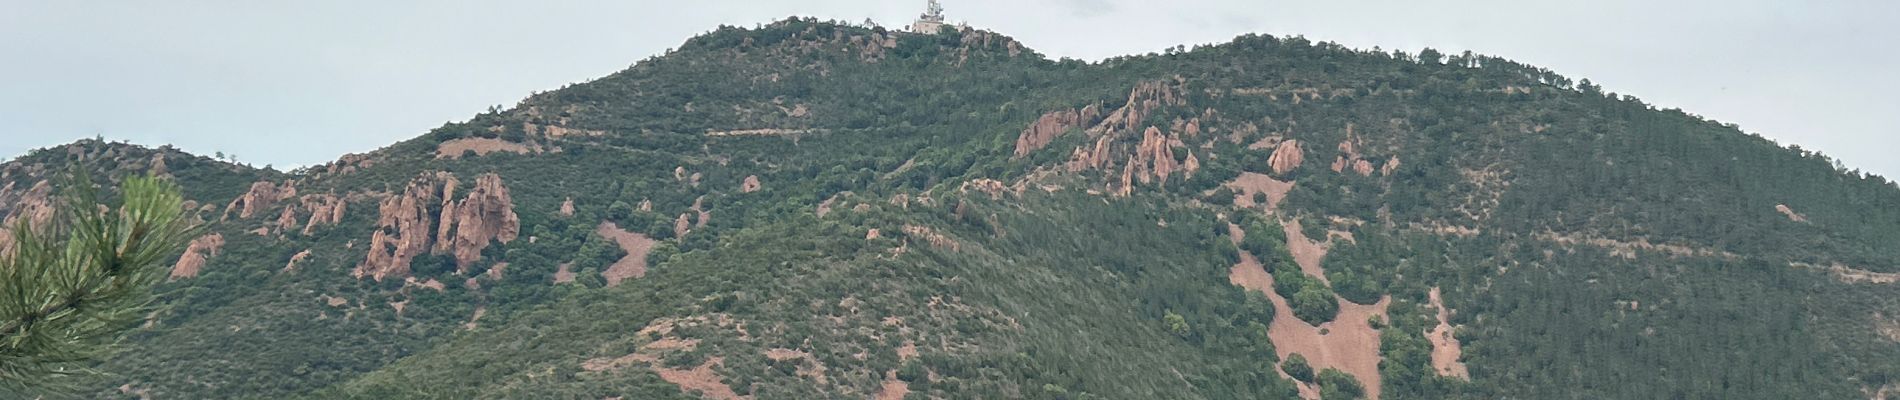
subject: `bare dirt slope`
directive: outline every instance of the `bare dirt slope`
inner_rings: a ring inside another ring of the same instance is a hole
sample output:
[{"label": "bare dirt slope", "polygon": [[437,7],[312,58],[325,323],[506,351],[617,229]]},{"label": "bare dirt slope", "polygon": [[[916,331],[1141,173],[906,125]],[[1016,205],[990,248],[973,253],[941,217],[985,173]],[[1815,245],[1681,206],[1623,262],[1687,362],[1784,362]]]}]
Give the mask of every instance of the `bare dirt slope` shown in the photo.
[{"label": "bare dirt slope", "polygon": [[[1283,359],[1295,353],[1302,354],[1316,370],[1336,368],[1359,379],[1365,388],[1368,399],[1378,399],[1380,380],[1378,368],[1379,360],[1380,332],[1371,326],[1369,320],[1374,316],[1384,319],[1391,299],[1383,298],[1374,305],[1363,305],[1341,300],[1339,314],[1333,321],[1317,326],[1310,325],[1296,317],[1286,299],[1273,291],[1273,280],[1258,260],[1243,250],[1240,254],[1241,262],[1230,269],[1230,282],[1250,289],[1262,291],[1275,307],[1275,318],[1269,325],[1269,336],[1279,356]],[[1301,397],[1317,400],[1319,392],[1315,385],[1301,383],[1300,388]],[[1231,237],[1238,243],[1244,236],[1244,231],[1230,224]],[[1289,242],[1306,240],[1295,231],[1289,233]],[[1311,269],[1318,270],[1318,257],[1314,257]],[[1302,269],[1307,270],[1308,266],[1303,263]]]},{"label": "bare dirt slope", "polygon": [[622,230],[615,224],[611,222],[603,222],[597,229],[597,233],[616,242],[627,254],[602,273],[610,286],[615,286],[625,279],[630,278],[639,278],[645,275],[647,268],[647,257],[657,242],[643,235]]}]

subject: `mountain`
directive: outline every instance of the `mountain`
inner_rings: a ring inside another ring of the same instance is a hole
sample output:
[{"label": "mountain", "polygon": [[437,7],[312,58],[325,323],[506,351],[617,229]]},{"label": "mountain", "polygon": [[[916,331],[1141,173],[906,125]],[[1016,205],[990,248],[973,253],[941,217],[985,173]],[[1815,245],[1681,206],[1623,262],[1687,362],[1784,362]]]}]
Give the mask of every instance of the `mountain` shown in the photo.
[{"label": "mountain", "polygon": [[209,231],[180,256],[153,312],[88,398],[1326,398],[1881,398],[1900,388],[1900,186],[1681,110],[1666,110],[1534,67],[1487,55],[1364,51],[1298,37],[1244,35],[1228,43],[1091,62],[1049,59],[1003,35],[964,27],[919,34],[794,18],[753,29],[723,27],[613,75],[543,93],[376,151],[290,172],[257,169],[179,152],[91,140],[39,151],[0,167],[0,216],[31,219],[56,187],[40,184],[72,164],[109,178],[155,172],[180,182]]}]

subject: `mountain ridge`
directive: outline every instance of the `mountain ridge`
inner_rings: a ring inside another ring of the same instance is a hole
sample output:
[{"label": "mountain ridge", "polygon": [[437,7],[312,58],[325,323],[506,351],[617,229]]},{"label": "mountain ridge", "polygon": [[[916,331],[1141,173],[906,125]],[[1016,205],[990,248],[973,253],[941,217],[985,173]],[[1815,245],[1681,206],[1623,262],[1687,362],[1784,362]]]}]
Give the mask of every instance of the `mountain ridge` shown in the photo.
[{"label": "mountain ridge", "polygon": [[[1894,183],[1693,115],[1652,107],[1543,70],[1488,56],[1370,52],[1295,38],[1249,35],[1188,51],[1087,62],[1049,60],[999,34],[952,29],[922,36],[792,18],[757,29],[722,28],[616,74],[542,94],[377,150],[287,174],[217,164],[165,163],[227,244],[161,292],[166,308],[133,337],[142,348],[110,361],[100,394],[211,397],[672,397],[757,398],[895,397],[1416,398],[1544,397],[1588,393],[1604,396],[1840,397],[1886,390],[1891,349],[1893,250],[1882,248],[1900,228]],[[66,151],[35,152],[42,165],[77,159],[107,175],[152,171],[149,154],[89,141]],[[16,160],[3,166],[10,187],[52,172]]]}]

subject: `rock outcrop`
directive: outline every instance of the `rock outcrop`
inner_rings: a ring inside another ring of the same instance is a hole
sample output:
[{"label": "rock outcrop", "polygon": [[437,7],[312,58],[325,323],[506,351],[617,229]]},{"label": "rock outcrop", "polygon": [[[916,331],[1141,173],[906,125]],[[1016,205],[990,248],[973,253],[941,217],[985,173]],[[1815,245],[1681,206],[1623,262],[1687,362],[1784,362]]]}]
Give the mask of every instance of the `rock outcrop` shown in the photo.
[{"label": "rock outcrop", "polygon": [[213,233],[192,240],[186,250],[171,270],[169,278],[174,280],[194,277],[198,275],[202,268],[209,259],[218,255],[225,243],[223,236],[217,233]]},{"label": "rock outcrop", "polygon": [[755,192],[761,189],[762,185],[759,179],[756,175],[749,175],[742,181],[741,190],[744,193],[750,193]]},{"label": "rock outcrop", "polygon": [[1776,210],[1784,215],[1794,222],[1808,222],[1808,219],[1803,215],[1794,211],[1792,208],[1782,204],[1775,205]]},{"label": "rock outcrop", "polygon": [[1151,81],[1139,83],[1131,91],[1127,103],[1107,116],[1100,124],[1090,129],[1090,133],[1097,135],[1112,132],[1130,132],[1145,124],[1147,119],[1155,109],[1165,106],[1177,106],[1185,104],[1185,100],[1180,94],[1179,80],[1174,82],[1164,81]]},{"label": "rock outcrop", "polygon": [[1056,138],[1070,130],[1087,125],[1101,118],[1101,108],[1099,104],[1093,104],[1078,110],[1074,109],[1051,112],[1043,115],[1022,132],[1016,142],[1014,153],[1014,157],[1021,158],[1048,145]]},{"label": "rock outcrop", "polygon": [[564,201],[560,207],[558,212],[560,216],[566,217],[570,217],[574,215],[576,211],[574,202],[572,198],[568,196]]},{"label": "rock outcrop", "polygon": [[[301,233],[307,236],[312,234],[317,227],[327,225],[336,225],[341,223],[347,210],[347,201],[333,194],[323,194],[321,195],[305,195],[300,199],[301,207],[310,214]],[[291,227],[286,225],[286,229]]]},{"label": "rock outcrop", "polygon": [[49,181],[42,180],[34,184],[31,188],[19,193],[15,194],[11,183],[4,189],[0,189],[0,212],[4,212],[4,218],[0,218],[0,226],[9,229],[23,221],[33,226],[42,226],[48,223],[54,215],[55,209],[52,194],[52,188]]},{"label": "rock outcrop", "polygon": [[1343,172],[1349,169],[1363,176],[1370,176],[1374,169],[1370,161],[1363,159],[1358,150],[1357,140],[1353,132],[1353,124],[1347,123],[1347,138],[1338,145],[1339,154],[1330,168],[1335,172]]},{"label": "rock outcrop", "polygon": [[222,218],[229,219],[234,212],[239,219],[248,218],[263,213],[281,201],[296,197],[297,191],[294,184],[286,183],[281,186],[275,183],[267,181],[261,181],[253,184],[247,192],[232,201],[226,208]]},{"label": "rock outcrop", "polygon": [[1299,167],[1304,161],[1302,152],[1299,141],[1295,140],[1286,140],[1279,144],[1269,158],[1269,163],[1276,175],[1286,175]]},{"label": "rock outcrop", "polygon": [[369,249],[365,260],[353,269],[352,275],[358,278],[371,278],[381,281],[387,278],[403,278],[409,275],[410,265],[414,258],[429,251],[434,234],[432,218],[429,214],[430,206],[440,198],[441,181],[453,178],[448,173],[437,173],[416,178],[409,183],[401,194],[384,198],[379,207],[379,219],[368,245]]},{"label": "rock outcrop", "polygon": [[294,271],[295,267],[312,255],[311,250],[304,250],[292,256],[287,263],[283,270],[284,272]]},{"label": "rock outcrop", "polygon": [[445,227],[454,226],[453,236],[438,237],[438,243],[447,243],[444,247],[454,256],[458,266],[458,272],[464,271],[481,257],[481,252],[495,240],[505,244],[517,239],[520,229],[519,218],[513,210],[512,198],[498,175],[486,174],[477,179],[474,187],[464,199],[453,207],[444,207],[441,222],[444,232],[448,231]]}]

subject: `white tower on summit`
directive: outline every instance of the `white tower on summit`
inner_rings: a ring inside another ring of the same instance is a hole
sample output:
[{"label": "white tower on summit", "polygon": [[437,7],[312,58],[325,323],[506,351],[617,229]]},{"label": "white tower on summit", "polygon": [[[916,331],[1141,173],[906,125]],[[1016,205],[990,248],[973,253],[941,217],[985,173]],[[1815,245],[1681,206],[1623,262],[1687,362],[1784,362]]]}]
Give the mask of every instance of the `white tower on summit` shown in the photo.
[{"label": "white tower on summit", "polygon": [[939,32],[945,21],[941,4],[936,0],[928,0],[926,11],[913,24],[910,29],[912,33],[934,34]]}]

